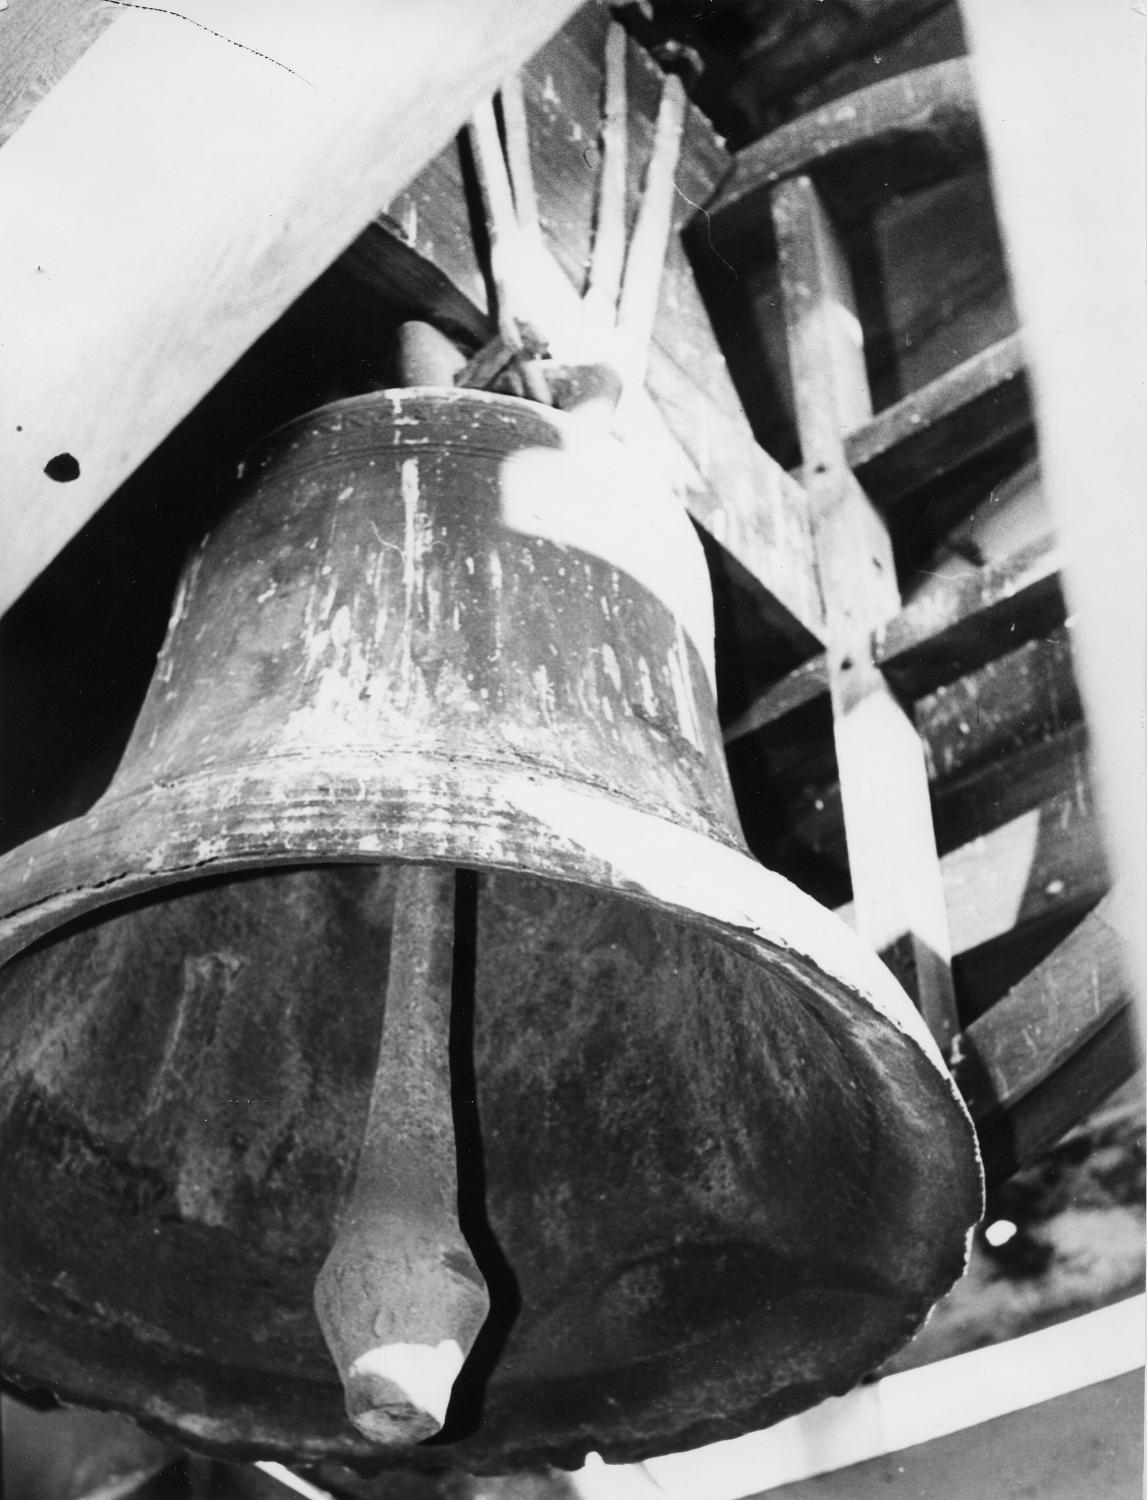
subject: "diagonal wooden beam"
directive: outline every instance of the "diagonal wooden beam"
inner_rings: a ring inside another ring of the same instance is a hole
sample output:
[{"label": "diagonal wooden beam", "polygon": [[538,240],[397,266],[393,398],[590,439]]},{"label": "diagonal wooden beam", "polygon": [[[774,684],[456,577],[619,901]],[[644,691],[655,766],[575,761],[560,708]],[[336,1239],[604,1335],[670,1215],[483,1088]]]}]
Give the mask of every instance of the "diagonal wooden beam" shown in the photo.
[{"label": "diagonal wooden beam", "polygon": [[579,0],[389,0],[333,0],[324,7],[186,0],[178,9],[127,7],[26,119],[0,152],[0,283],[5,293],[5,326],[0,358],[0,533],[6,539],[0,569],[0,612],[6,608],[140,462],[403,185],[450,139],[477,102],[535,51],[574,11]]}]

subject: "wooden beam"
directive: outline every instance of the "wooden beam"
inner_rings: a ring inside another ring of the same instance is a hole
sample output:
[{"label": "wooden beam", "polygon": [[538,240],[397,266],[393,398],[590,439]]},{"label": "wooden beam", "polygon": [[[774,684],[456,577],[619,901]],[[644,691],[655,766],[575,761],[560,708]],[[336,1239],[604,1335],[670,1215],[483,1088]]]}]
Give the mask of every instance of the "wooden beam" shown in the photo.
[{"label": "wooden beam", "polygon": [[933,831],[923,748],[912,721],[882,675],[872,652],[872,632],[899,611],[900,603],[891,544],[885,525],[847,467],[843,439],[870,411],[862,343],[847,268],[828,217],[811,180],[803,176],[784,179],[771,192],[771,209],[778,250],[790,367],[826,611],[828,675],[845,826],[858,929],[916,995],[921,1011],[941,1046],[946,1046],[957,1025],[944,897]]},{"label": "wooden beam", "polygon": [[0,145],[9,139],[32,111],[117,16],[117,8],[103,0],[23,0],[0,11]]},{"label": "wooden beam", "polygon": [[[955,1077],[981,1133],[992,1141],[997,1173],[1014,1171],[1082,1119],[1131,1076],[1140,1064],[1140,1049],[1133,1044],[1132,993],[1126,972],[1125,942],[1120,934],[1119,897],[1113,894],[1002,999],[961,1033],[953,1050]],[[1016,1115],[1023,1103],[1038,1095],[1038,1112],[1028,1112],[1022,1147],[1015,1140]]]},{"label": "wooden beam", "polygon": [[578,0],[473,0],[461,8],[452,0],[339,0],[325,7],[227,7],[204,0],[187,0],[178,13],[155,8],[126,8],[9,140],[0,156],[0,278],[7,305],[0,371],[3,562],[0,566],[0,609],[5,609],[137,465],[390,198],[447,142],[479,99],[524,61],[568,17]]},{"label": "wooden beam", "polygon": [[[987,1008],[1042,958],[1050,946],[1107,894],[1111,884],[1095,807],[1085,732],[1081,725],[1052,741],[1018,751],[1007,760],[951,785],[933,783],[932,791],[941,855],[941,869],[962,1014],[967,1017]],[[853,923],[851,906],[840,908],[838,914]]]},{"label": "wooden beam", "polygon": [[1033,639],[1048,635],[1066,620],[1059,549],[1050,539],[1040,539],[999,562],[951,579],[943,589],[930,590],[875,632],[873,647],[876,661],[900,693],[915,700],[972,672]]},{"label": "wooden beam", "polygon": [[401,226],[387,215],[380,215],[356,238],[332,268],[332,274],[399,317],[429,322],[465,349],[477,349],[489,340],[495,331],[492,319],[430,258],[404,237]]},{"label": "wooden beam", "polygon": [[[1052,541],[1040,539],[998,563],[946,580],[875,629],[871,645],[875,660],[902,696],[915,699],[960,679],[1026,643],[1054,632],[1066,619],[1059,550]],[[724,730],[727,745],[775,722],[829,692],[827,658],[820,653],[768,687],[741,716]]]},{"label": "wooden beam", "polygon": [[731,169],[708,206],[709,213],[723,220],[766,212],[768,191],[778,182],[800,173],[852,178],[849,196],[855,200],[946,175],[965,166],[971,154],[982,154],[983,147],[970,67],[966,58],[958,58],[894,76],[807,113],[738,151]]},{"label": "wooden beam", "polygon": [[1016,333],[994,344],[878,414],[850,433],[845,447],[849,465],[876,502],[885,505],[919,492],[934,480],[1032,426],[1033,419],[1021,335]]},{"label": "wooden beam", "polygon": [[[753,5],[733,9],[723,4],[644,3],[625,3],[620,11],[627,25],[656,56],[661,48],[690,60],[693,95],[724,136],[740,145],[757,138],[801,110],[800,99],[807,91],[820,91],[843,67],[863,59],[899,72],[888,63],[899,56],[899,42],[924,20],[951,6],[951,0],[869,0],[847,5],[808,5],[805,0],[769,5],[763,36],[760,26],[739,24],[742,16],[764,14]],[[823,97],[835,97],[849,90],[838,88]]]},{"label": "wooden beam", "polygon": [[[1090,814],[1086,732],[1073,667],[1069,634],[1060,630],[1047,640],[1036,640],[916,704],[916,725],[927,751],[936,839],[941,856],[1035,808],[1048,804],[1048,822],[1056,815],[1050,803],[1060,797]],[[820,864],[846,871],[841,793],[826,729],[821,742],[799,746],[796,760],[786,761],[787,736],[769,736],[761,748],[769,757],[773,817],[789,832],[775,852],[780,863],[810,855]]]},{"label": "wooden beam", "polygon": [[724,729],[724,743],[729,745],[784,718],[810,703],[825,696],[829,690],[829,675],[827,655],[818,653],[766,688],[749,707]]}]

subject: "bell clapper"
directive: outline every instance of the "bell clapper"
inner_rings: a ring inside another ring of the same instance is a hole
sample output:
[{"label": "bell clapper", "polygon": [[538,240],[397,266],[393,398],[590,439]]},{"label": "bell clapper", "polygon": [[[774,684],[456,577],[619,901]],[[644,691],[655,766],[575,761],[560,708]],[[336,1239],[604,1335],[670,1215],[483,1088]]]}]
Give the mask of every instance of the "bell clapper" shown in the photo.
[{"label": "bell clapper", "polygon": [[427,1438],[442,1427],[455,1380],[490,1308],[486,1286],[458,1225],[456,1152],[452,1116],[448,1046],[452,984],[455,871],[450,867],[402,866],[398,878],[381,1047],[354,1188],[334,1244],[315,1282],[315,1306],[320,1325],[343,1382],[348,1416],[363,1434],[384,1446],[402,1446]]}]

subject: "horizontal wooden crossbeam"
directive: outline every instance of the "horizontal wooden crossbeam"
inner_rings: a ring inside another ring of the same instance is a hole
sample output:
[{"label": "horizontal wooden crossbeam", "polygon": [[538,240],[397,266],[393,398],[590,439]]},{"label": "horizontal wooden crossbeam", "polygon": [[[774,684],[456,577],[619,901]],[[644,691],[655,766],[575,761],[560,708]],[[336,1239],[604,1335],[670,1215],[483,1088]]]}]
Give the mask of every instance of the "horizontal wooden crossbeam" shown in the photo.
[{"label": "horizontal wooden crossbeam", "polygon": [[1109,897],[1002,999],[959,1035],[954,1051],[954,1074],[980,1132],[989,1179],[1001,1180],[1035,1158],[1069,1128],[1097,1107],[1112,1091],[1133,1076],[1141,1061],[1124,947],[1114,915],[1116,896]]},{"label": "horizontal wooden crossbeam", "polygon": [[1002,339],[873,417],[849,435],[845,445],[849,465],[878,505],[900,501],[1033,425],[1033,413],[1020,333]]},{"label": "horizontal wooden crossbeam", "polygon": [[884,673],[905,696],[915,699],[972,672],[1023,644],[1063,625],[1067,610],[1061,582],[1061,556],[1055,543],[1041,538],[998,563],[952,579],[950,586],[930,591],[909,605],[875,635],[874,650]]},{"label": "horizontal wooden crossbeam", "polygon": [[[1011,650],[1056,628],[1066,617],[1058,551],[1050,541],[1039,541],[1000,562],[947,581],[916,603],[910,604],[874,634],[875,659],[895,686],[909,697],[918,697],[962,677]],[[813,657],[766,689],[744,713],[724,730],[728,745],[769,725],[828,693],[827,665],[823,654]]]}]

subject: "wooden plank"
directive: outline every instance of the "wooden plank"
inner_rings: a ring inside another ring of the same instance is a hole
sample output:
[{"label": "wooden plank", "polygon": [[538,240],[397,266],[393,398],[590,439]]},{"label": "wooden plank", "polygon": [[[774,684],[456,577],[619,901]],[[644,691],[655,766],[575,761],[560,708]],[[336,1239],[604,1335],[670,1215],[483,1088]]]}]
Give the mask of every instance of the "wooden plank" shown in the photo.
[{"label": "wooden plank", "polygon": [[729,140],[739,144],[755,140],[797,111],[795,97],[849,60],[863,56],[884,60],[903,31],[941,8],[951,0],[863,0],[863,4],[811,5],[805,0],[771,0],[766,9],[756,0],[738,4],[626,4],[621,12],[626,23],[651,51],[689,60],[693,95]]},{"label": "wooden plank", "polygon": [[225,7],[208,0],[191,0],[178,12],[126,9],[12,136],[0,157],[0,277],[7,305],[0,388],[6,422],[0,437],[0,525],[6,540],[0,580],[0,610],[7,607],[105,499],[404,183],[450,138],[477,101],[535,50],[572,12],[577,0],[477,0],[460,9],[452,0],[336,1],[335,7]]},{"label": "wooden plank", "polygon": [[901,693],[916,699],[970,673],[1028,641],[1048,634],[1066,621],[1066,608],[1061,582],[1059,549],[1050,539],[1039,539],[1001,562],[955,578],[911,604],[875,633],[874,652],[878,664]]},{"label": "wooden plank", "polygon": [[826,610],[828,675],[845,826],[858,929],[915,994],[923,1014],[941,1046],[946,1045],[957,1026],[945,905],[932,826],[924,752],[912,721],[893,694],[872,655],[872,632],[898,612],[900,601],[890,540],[885,525],[847,468],[843,437],[866,415],[869,402],[861,342],[847,270],[826,213],[809,178],[787,177],[772,190],[771,206],[778,251],[793,388]]},{"label": "wooden plank", "polygon": [[117,16],[116,8],[102,0],[23,0],[0,11],[0,144],[8,140],[37,105]]},{"label": "wooden plank", "polygon": [[829,675],[827,658],[824,653],[818,653],[767,688],[756,698],[749,708],[724,729],[724,741],[727,746],[771,724],[775,723],[829,693]]},{"label": "wooden plank", "polygon": [[893,503],[924,488],[932,481],[1030,427],[1033,419],[1020,333],[1002,339],[876,415],[850,434],[845,447],[849,465],[878,504]]},{"label": "wooden plank", "polygon": [[[1113,893],[996,1005],[962,1032],[953,1050],[955,1078],[983,1135],[992,1143],[994,1171],[1010,1171],[1030,1160],[1072,1126],[1079,1123],[1112,1092],[1133,1075],[1141,1061],[1141,1049],[1134,1039],[1133,998],[1126,971],[1126,945],[1121,933],[1128,919],[1118,911],[1123,898]],[[1017,1118],[1022,1104],[1030,1100],[1021,1127]]]},{"label": "wooden plank", "polygon": [[1007,1111],[1051,1076],[1130,1001],[1124,972],[1122,942],[1109,919],[1109,897],[999,1002],[962,1032],[955,1074],[974,1117],[985,1118],[994,1110]]},{"label": "wooden plank", "polygon": [[[1110,878],[1081,725],[1054,741],[1031,747],[953,787],[934,782],[932,788],[946,909],[954,956],[953,968],[960,1013],[966,1025],[998,1000],[1048,953],[1109,892]],[[828,797],[821,816],[834,816],[839,831],[839,797]],[[837,915],[854,924],[852,906],[839,907]],[[822,827],[818,848],[824,853],[829,829]]]},{"label": "wooden plank", "polygon": [[[1049,635],[1066,620],[1059,549],[1048,539],[1039,539],[1000,562],[944,581],[918,601],[911,603],[872,633],[873,657],[902,696],[915,699],[957,681],[1030,641]],[[723,733],[728,745],[791,714],[829,691],[827,659],[820,653],[767,687]]]},{"label": "wooden plank", "polygon": [[[942,856],[1038,810],[1040,847],[1063,848],[1054,858],[1069,868],[1075,864],[1070,845],[1077,839],[1095,842],[1094,813],[1085,728],[1066,635],[1060,631],[1058,640],[1038,640],[918,703],[915,720],[926,750],[936,843]],[[746,834],[767,862],[782,868],[816,869],[815,894],[829,906],[847,900],[848,883],[841,795],[828,729],[816,727],[790,752],[788,736],[761,736],[753,764],[763,765],[769,777],[768,822],[760,844],[751,815],[745,818]],[[987,892],[991,887],[974,863],[969,878]],[[962,944],[979,943],[988,933],[963,936]],[[1052,883],[1065,871],[1049,868],[1046,879]],[[1090,854],[1083,861],[1084,871],[1093,865]]]},{"label": "wooden plank", "polygon": [[1038,920],[1066,910],[1078,913],[1097,902],[1109,883],[1095,801],[1086,726],[1080,723],[1051,739],[1030,745],[967,776],[933,785],[938,842],[944,853],[943,867],[954,943],[958,952],[982,945],[1012,928],[1016,922]]},{"label": "wooden plank", "polygon": [[493,333],[493,324],[482,309],[462,291],[438,265],[404,237],[402,226],[385,214],[370,223],[337,261],[330,274],[359,288],[398,317],[428,321],[468,351],[484,345]]},{"label": "wooden plank", "polygon": [[884,80],[802,116],[737,152],[731,169],[707,207],[715,220],[764,214],[769,190],[778,182],[797,173],[815,174],[819,185],[826,176],[833,181],[849,179],[848,196],[852,205],[945,175],[966,165],[970,155],[983,150],[970,65],[966,58],[956,58]]},{"label": "wooden plank", "polygon": [[1019,1100],[1009,1112],[993,1114],[977,1123],[986,1178],[990,1187],[1035,1162],[1093,1110],[1102,1106],[1118,1088],[1131,1080],[1142,1067],[1142,1042],[1133,1001],[1117,1009],[1098,1031],[1064,1062],[1057,1072]]}]

